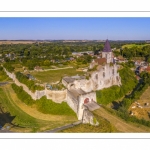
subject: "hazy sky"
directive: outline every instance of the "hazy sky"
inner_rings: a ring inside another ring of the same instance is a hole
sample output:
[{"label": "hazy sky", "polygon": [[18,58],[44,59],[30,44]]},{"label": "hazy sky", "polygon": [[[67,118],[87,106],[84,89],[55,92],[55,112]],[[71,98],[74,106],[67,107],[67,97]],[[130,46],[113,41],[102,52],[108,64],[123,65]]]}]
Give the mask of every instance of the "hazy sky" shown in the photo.
[{"label": "hazy sky", "polygon": [[104,40],[108,38],[110,40],[150,40],[150,18],[87,18],[63,18],[65,17],[59,18],[60,17],[54,18],[40,18],[36,17],[38,18],[0,18],[0,40],[29,40],[27,39],[34,40]]}]

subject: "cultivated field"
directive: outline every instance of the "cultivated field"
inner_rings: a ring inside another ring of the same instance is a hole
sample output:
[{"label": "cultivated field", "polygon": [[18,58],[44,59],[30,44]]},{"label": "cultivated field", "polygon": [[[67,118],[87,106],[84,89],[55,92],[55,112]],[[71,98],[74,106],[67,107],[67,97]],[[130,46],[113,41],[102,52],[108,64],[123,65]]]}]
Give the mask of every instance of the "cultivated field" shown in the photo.
[{"label": "cultivated field", "polygon": [[5,44],[31,44],[37,42],[35,41],[0,41],[0,45]]},{"label": "cultivated field", "polygon": [[132,115],[136,116],[137,118],[142,119],[142,118],[146,120],[150,121],[150,116],[149,118],[150,114],[150,87],[141,95],[140,99],[133,103],[129,109],[129,111],[133,112],[132,113]]}]

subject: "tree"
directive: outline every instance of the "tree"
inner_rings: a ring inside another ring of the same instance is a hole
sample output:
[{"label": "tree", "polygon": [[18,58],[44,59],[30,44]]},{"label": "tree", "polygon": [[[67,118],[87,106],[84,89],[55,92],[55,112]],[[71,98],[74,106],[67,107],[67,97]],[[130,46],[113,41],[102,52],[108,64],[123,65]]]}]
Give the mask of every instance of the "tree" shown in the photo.
[{"label": "tree", "polygon": [[49,66],[50,65],[50,61],[49,60],[45,60],[44,63],[45,66]]}]

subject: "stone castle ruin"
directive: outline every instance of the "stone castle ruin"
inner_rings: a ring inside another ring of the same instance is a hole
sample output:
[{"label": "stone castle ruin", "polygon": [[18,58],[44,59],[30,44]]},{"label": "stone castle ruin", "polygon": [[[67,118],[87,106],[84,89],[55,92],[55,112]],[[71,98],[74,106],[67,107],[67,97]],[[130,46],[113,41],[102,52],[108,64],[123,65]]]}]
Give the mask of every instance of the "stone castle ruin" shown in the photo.
[{"label": "stone castle ruin", "polygon": [[63,101],[67,102],[67,103],[73,110],[77,115],[78,119],[78,120],[82,120],[83,123],[89,123],[93,125],[98,125],[98,122],[94,120],[94,115],[90,112],[92,111],[99,108],[100,106],[95,102],[97,102],[96,97],[96,90],[101,90],[101,89],[110,87],[114,85],[116,85],[120,86],[121,84],[121,79],[118,72],[118,66],[115,64],[113,54],[109,43],[107,39],[102,53],[102,56],[92,61],[89,67],[89,76],[88,80],[85,76],[80,76],[64,77],[62,80],[62,84],[67,88],[64,90],[60,91],[48,90],[46,87],[45,90],[44,90],[33,93],[29,90],[27,86],[21,83],[17,80],[15,75],[14,73],[10,73],[5,69],[4,69],[8,76],[13,79],[15,83],[19,86],[22,86],[25,91],[35,100],[39,99],[43,96],[47,96],[47,99],[51,99],[55,102],[57,103],[61,103]]},{"label": "stone castle ruin", "polygon": [[[106,40],[104,48],[102,53],[102,57],[92,61],[89,67],[90,70],[95,69],[89,73],[89,79],[87,79],[83,76],[79,76],[65,77],[62,80],[63,85],[67,88],[67,101],[68,105],[72,108],[77,115],[78,119],[83,121],[83,123],[89,123],[94,124],[93,122],[93,116],[91,112],[89,112],[99,108],[100,107],[96,102],[96,90],[101,90],[101,89],[110,87],[114,85],[116,85],[120,86],[121,84],[121,79],[118,72],[118,67],[114,62],[113,54],[110,47],[108,40]],[[98,124],[97,121],[95,124]]]}]

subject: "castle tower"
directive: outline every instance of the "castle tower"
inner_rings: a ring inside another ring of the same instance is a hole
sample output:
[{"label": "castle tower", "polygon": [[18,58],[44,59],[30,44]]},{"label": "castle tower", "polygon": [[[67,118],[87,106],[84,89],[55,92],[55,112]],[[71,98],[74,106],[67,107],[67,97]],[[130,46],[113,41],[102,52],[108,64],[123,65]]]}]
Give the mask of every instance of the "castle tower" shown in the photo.
[{"label": "castle tower", "polygon": [[112,52],[108,39],[107,39],[105,43],[105,44],[102,54],[102,58],[106,58],[107,62],[108,63],[113,62],[113,56]]}]

